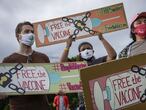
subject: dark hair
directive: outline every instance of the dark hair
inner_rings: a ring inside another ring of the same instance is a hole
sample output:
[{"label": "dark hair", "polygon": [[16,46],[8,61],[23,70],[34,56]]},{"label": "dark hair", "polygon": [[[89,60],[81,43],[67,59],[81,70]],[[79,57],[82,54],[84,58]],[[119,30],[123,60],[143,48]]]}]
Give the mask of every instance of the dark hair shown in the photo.
[{"label": "dark hair", "polygon": [[23,26],[26,25],[31,25],[29,26],[33,27],[33,24],[27,21],[23,22],[22,22],[17,25],[15,31],[16,37],[18,41],[19,34],[21,33],[22,29]]},{"label": "dark hair", "polygon": [[58,95],[65,95],[65,92],[63,90],[59,90]]},{"label": "dark hair", "polygon": [[130,39],[131,37],[133,41],[136,41],[136,37],[134,32],[133,34],[134,23],[135,22],[133,22],[130,27],[131,31],[130,29]]},{"label": "dark hair", "polygon": [[92,50],[93,48],[93,46],[88,42],[83,42],[78,46],[78,50],[80,53],[80,50],[81,46],[86,45],[86,44],[91,46]]}]

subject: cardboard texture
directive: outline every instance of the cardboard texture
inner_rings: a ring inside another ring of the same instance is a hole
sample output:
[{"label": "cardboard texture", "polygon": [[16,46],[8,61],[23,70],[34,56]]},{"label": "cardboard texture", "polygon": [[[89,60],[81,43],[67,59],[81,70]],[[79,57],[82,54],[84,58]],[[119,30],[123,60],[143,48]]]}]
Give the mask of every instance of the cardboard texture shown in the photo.
[{"label": "cardboard texture", "polygon": [[38,22],[33,23],[34,27],[35,39],[37,48],[38,47],[45,46],[54,44],[59,43],[65,42],[66,39],[70,36],[71,36],[77,39],[80,39],[93,36],[98,34],[95,32],[99,31],[103,33],[106,33],[115,31],[123,29],[128,28],[128,26],[125,14],[123,3],[118,3],[120,4],[117,4],[105,7],[98,9],[92,10],[85,12],[80,13],[68,16],[58,18],[44,21]]},{"label": "cardboard texture", "polygon": [[121,59],[105,63],[100,64],[93,66],[81,69],[80,74],[82,82],[86,105],[87,110],[113,110],[117,109],[138,110],[144,110],[145,107],[146,109],[146,103],[144,103],[146,100],[146,59],[146,54],[142,54],[140,55],[139,55],[128,58]]},{"label": "cardboard texture", "polygon": [[56,63],[52,64],[48,63],[37,63],[29,64],[1,63],[0,66],[0,94],[13,95],[21,95],[40,94],[51,94],[58,93],[58,92],[61,88],[64,92],[69,93],[79,92],[82,91],[81,81],[80,80],[79,73],[79,69],[84,67],[87,66],[86,62],[69,62],[67,63]]}]

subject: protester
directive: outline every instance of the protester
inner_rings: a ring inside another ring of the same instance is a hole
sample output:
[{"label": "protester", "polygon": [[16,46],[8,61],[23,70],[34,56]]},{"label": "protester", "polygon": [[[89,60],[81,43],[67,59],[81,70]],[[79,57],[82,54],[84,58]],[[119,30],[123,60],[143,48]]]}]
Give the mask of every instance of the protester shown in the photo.
[{"label": "protester", "polygon": [[[61,58],[61,62],[74,61],[87,61],[87,62],[89,66],[92,65],[102,63],[107,61],[111,61],[111,60],[115,59],[117,54],[116,53],[112,46],[105,40],[102,34],[103,33],[97,32],[99,40],[102,42],[108,54],[108,55],[101,57],[96,59],[94,56],[94,52],[93,47],[89,42],[84,42],[80,44],[78,48],[79,54],[76,58],[76,59],[71,60],[68,58],[69,50],[72,44],[73,39],[70,37],[67,39],[66,44],[66,48],[65,48]],[[81,93],[78,93],[79,103],[79,110],[85,110],[85,105],[82,91]]]},{"label": "protester", "polygon": [[132,56],[144,53],[146,53],[146,12],[140,12],[142,13],[138,13],[134,18],[131,23],[130,30],[130,36],[132,39],[133,40],[132,43],[131,43],[122,50],[119,55],[119,58],[125,57]]},{"label": "protester", "polygon": [[56,107],[56,110],[69,110],[69,100],[67,95],[66,97],[66,94],[61,90],[60,89],[58,93],[54,98],[53,106]]},{"label": "protester", "polygon": [[[3,63],[48,63],[50,62],[48,56],[44,54],[33,50],[32,47],[32,46],[34,42],[34,32],[33,25],[29,22],[23,22],[18,24],[15,31],[17,40],[18,40],[19,46],[19,51],[13,53],[7,57],[4,58]],[[10,110],[48,110],[48,103],[46,95],[22,95],[18,96],[9,96]],[[0,98],[4,98],[5,96],[0,95]],[[7,45],[10,46],[11,44]],[[5,47],[8,48],[10,47]]]},{"label": "protester", "polygon": [[[108,54],[107,56],[104,56],[97,59],[95,59],[94,54],[93,46],[88,42],[84,42],[79,45],[78,49],[79,53],[79,58],[75,61],[79,60],[77,61],[87,61],[88,65],[98,64],[104,62],[112,60],[116,58],[116,53],[112,46],[106,41],[102,35],[102,33],[98,32],[98,35],[99,39],[103,44]],[[73,39],[70,37],[69,37],[66,42],[66,48],[65,48],[63,53],[61,57],[61,62],[65,62],[70,61],[68,58],[68,56],[69,50],[72,44]]]}]

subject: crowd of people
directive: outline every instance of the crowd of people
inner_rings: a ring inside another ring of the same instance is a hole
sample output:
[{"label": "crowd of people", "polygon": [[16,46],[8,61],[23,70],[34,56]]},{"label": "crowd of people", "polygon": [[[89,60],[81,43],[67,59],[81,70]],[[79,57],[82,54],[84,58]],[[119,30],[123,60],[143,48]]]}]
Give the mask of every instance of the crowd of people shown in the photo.
[{"label": "crowd of people", "polygon": [[[2,63],[50,63],[48,56],[42,53],[36,51],[32,49],[32,46],[34,42],[34,31],[32,23],[28,22],[22,22],[17,25],[15,32],[17,41],[18,41],[19,45],[19,51],[15,52],[8,56],[3,59]],[[86,61],[89,67],[90,66],[96,64],[97,64],[110,61],[116,59],[117,55],[116,51],[114,49],[103,36],[102,32],[97,32],[97,35],[99,39],[102,43],[105,48],[107,55],[103,56],[99,58],[95,58],[94,53],[93,45],[91,43],[87,42],[82,42],[78,47],[78,55],[75,60],[71,60],[68,56],[69,52],[72,45],[73,39],[74,38],[70,37],[66,40],[66,46],[63,52],[61,57],[60,62],[81,61]],[[146,53],[146,12],[142,12],[137,14],[131,23],[130,28],[130,38],[132,38],[133,42],[128,45],[122,50],[118,56],[119,56],[119,58],[125,57],[129,57],[140,54],[145,53]],[[47,95],[29,95],[11,96],[7,96],[3,94],[0,94],[0,102],[2,106],[1,107],[7,102],[9,103],[9,109],[12,110],[48,110],[48,107],[49,103]],[[69,110],[70,108],[70,101],[68,97],[63,90],[59,90],[58,94],[54,97],[53,105],[56,110]],[[78,109],[81,110],[85,110],[85,106],[84,102],[83,93],[78,93],[79,100]],[[78,108],[76,106],[76,108],[74,110]]]}]

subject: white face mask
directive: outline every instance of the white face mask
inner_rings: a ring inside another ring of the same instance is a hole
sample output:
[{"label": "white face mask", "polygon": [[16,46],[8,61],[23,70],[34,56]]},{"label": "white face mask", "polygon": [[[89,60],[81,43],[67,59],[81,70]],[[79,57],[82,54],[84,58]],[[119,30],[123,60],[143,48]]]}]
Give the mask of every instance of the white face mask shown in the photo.
[{"label": "white face mask", "polygon": [[32,46],[34,42],[34,34],[32,33],[28,33],[30,34],[24,34],[20,36],[22,36],[20,40],[20,43],[24,44],[28,46]]},{"label": "white face mask", "polygon": [[89,60],[92,56],[93,58],[93,53],[94,53],[92,49],[85,49],[84,51],[80,52],[82,58],[86,60]]}]

